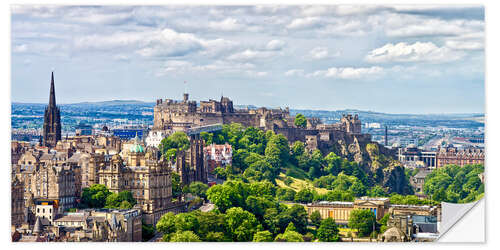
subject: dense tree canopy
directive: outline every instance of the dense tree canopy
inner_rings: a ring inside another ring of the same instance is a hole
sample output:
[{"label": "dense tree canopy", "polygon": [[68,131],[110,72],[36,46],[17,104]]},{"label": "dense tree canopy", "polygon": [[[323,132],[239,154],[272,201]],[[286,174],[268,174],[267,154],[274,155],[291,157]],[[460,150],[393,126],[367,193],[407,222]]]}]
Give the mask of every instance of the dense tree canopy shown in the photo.
[{"label": "dense tree canopy", "polygon": [[482,197],[484,193],[484,186],[478,175],[484,172],[484,165],[466,165],[462,167],[455,165],[449,165],[442,168],[440,168],[432,172],[426,177],[424,187],[424,193],[428,195],[432,200],[458,203],[465,203],[474,201]]},{"label": "dense tree canopy", "polygon": [[108,195],[106,199],[105,208],[111,208],[130,209],[137,203],[131,192],[127,190],[117,193],[113,193]]},{"label": "dense tree canopy", "polygon": [[160,151],[165,158],[169,159],[173,159],[173,157],[175,157],[177,151],[180,150],[186,150],[189,148],[190,144],[189,138],[187,136],[184,132],[180,131],[178,131],[163,139],[162,140],[159,146]]},{"label": "dense tree canopy", "polygon": [[103,208],[106,204],[106,200],[109,195],[111,195],[111,193],[107,188],[107,187],[101,184],[94,184],[89,187],[83,189],[82,194],[81,204],[83,207],[96,208]]},{"label": "dense tree canopy", "polygon": [[317,231],[317,237],[319,241],[328,242],[334,242],[339,241],[339,230],[335,222],[336,221],[331,218],[327,218],[327,219],[321,221],[321,223]]},{"label": "dense tree canopy", "polygon": [[253,242],[271,242],[273,241],[273,237],[272,233],[266,230],[264,231],[260,231],[254,234]]},{"label": "dense tree canopy", "polygon": [[316,226],[314,227],[319,228],[320,225],[322,220],[321,216],[318,210],[316,210],[310,214],[309,218],[311,222],[311,225]]},{"label": "dense tree canopy", "polygon": [[307,125],[307,121],[306,117],[302,114],[299,113],[295,116],[294,125],[301,128],[305,128]]},{"label": "dense tree canopy", "polygon": [[225,220],[226,226],[231,237],[233,241],[252,241],[255,233],[262,230],[262,227],[256,217],[251,213],[242,209],[241,207],[233,207],[227,210]]},{"label": "dense tree canopy", "polygon": [[351,211],[350,216],[348,222],[348,226],[353,229],[357,229],[358,231],[358,235],[363,237],[367,236],[371,235],[370,234],[374,229],[376,225],[376,220],[374,212],[370,211],[371,210],[359,209],[355,209]]},{"label": "dense tree canopy", "polygon": [[208,189],[209,188],[208,185],[201,182],[196,181],[189,184],[189,186],[186,186],[183,191],[185,193],[190,193],[204,199],[206,198],[206,192]]}]

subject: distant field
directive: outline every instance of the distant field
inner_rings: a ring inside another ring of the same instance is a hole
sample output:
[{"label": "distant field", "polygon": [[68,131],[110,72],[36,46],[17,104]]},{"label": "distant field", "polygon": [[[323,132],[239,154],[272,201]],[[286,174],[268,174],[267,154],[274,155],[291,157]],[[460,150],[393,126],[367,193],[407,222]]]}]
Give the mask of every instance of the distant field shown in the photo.
[{"label": "distant field", "polygon": [[476,122],[483,123],[483,125],[485,121],[485,117],[483,116],[479,116],[481,117],[473,117],[461,119],[464,120],[474,121]]}]

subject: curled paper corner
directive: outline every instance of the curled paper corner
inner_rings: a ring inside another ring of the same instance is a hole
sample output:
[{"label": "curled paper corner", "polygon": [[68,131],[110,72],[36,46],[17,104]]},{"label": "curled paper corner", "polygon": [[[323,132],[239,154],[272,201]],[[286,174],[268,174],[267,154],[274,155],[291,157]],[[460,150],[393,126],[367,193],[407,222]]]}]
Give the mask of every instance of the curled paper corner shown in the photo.
[{"label": "curled paper corner", "polygon": [[483,198],[475,202],[461,204],[442,202],[441,220],[438,224],[438,230],[440,235],[436,242],[475,242],[479,243],[485,241],[485,222],[484,218],[485,212],[485,200]]}]

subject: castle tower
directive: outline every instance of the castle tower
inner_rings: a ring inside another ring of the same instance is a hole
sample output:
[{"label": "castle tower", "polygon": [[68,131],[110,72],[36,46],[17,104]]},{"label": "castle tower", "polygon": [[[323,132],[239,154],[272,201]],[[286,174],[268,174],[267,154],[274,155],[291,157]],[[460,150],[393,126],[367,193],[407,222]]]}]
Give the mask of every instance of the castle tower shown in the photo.
[{"label": "castle tower", "polygon": [[44,115],[43,134],[43,145],[49,147],[56,147],[57,141],[61,140],[61,132],[60,111],[56,104],[55,92],[54,81],[54,75],[52,71],[51,81],[49,101],[49,105],[46,107]]}]

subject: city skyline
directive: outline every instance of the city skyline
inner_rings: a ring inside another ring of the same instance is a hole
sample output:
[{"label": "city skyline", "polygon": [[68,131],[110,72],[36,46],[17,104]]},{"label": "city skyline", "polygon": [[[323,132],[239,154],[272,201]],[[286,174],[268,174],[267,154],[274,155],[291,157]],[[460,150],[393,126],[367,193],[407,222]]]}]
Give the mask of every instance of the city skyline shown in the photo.
[{"label": "city skyline", "polygon": [[[225,95],[237,100],[236,104],[304,109],[329,110],[354,109],[391,113],[484,113],[484,11],[483,7],[378,6],[172,6],[148,7],[110,6],[103,7],[45,6],[12,6],[12,102],[46,103],[50,71],[54,70],[59,103],[70,103],[127,99],[153,102],[158,98],[180,98],[185,89],[190,93],[190,99],[204,100]],[[201,16],[202,20],[192,20],[192,15]]]}]

